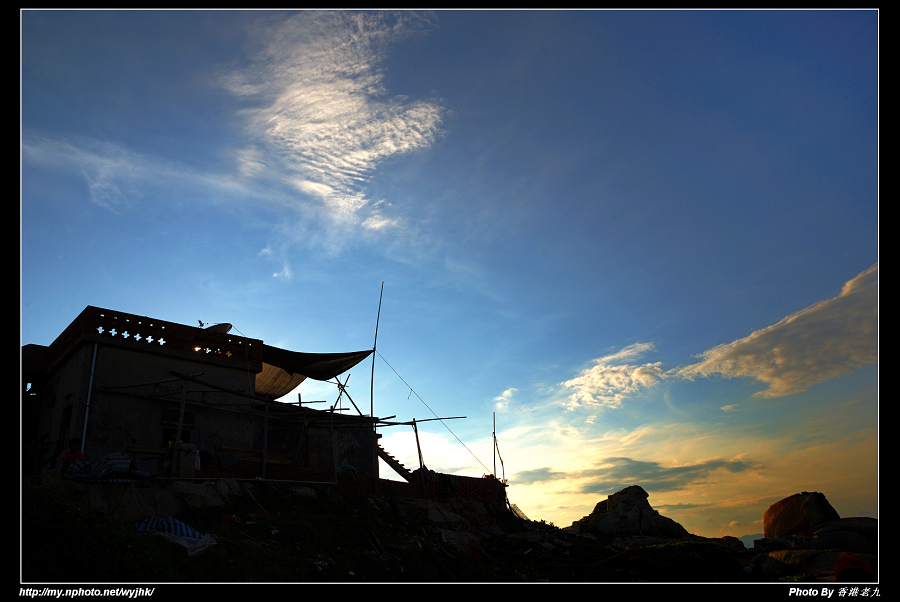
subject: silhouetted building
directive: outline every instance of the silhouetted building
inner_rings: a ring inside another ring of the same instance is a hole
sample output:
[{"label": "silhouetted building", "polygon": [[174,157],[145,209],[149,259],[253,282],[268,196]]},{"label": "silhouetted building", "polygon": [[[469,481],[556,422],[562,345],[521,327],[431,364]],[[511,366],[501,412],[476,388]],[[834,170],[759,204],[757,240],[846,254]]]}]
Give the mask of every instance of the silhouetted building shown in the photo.
[{"label": "silhouetted building", "polygon": [[87,460],[96,460],[112,452],[128,452],[138,469],[162,476],[229,476],[303,479],[312,475],[348,471],[378,478],[376,420],[351,407],[350,412],[322,411],[274,401],[291,391],[306,378],[328,381],[367,358],[373,351],[322,354],[294,352],[266,345],[260,340],[231,335],[227,326],[199,328],[88,306],[50,346],[26,345],[22,348],[23,471],[30,475],[55,466],[70,438],[81,438]]},{"label": "silhouetted building", "polygon": [[[194,327],[88,306],[49,347],[25,344],[21,349],[23,473],[31,476],[59,466],[60,455],[71,439],[81,439],[86,461],[97,461],[111,454],[128,454],[137,470],[160,477],[189,478],[259,478],[329,483],[363,492],[390,496],[480,500],[498,508],[506,506],[505,484],[489,474],[479,478],[437,473],[421,466],[412,472],[380,447],[375,427],[416,424],[363,415],[337,377],[371,355],[373,350],[344,353],[301,353],[269,346],[259,340],[230,334],[230,325]],[[335,383],[339,389],[338,401],[325,411],[278,401],[307,378]],[[379,479],[379,457],[405,481]]]}]

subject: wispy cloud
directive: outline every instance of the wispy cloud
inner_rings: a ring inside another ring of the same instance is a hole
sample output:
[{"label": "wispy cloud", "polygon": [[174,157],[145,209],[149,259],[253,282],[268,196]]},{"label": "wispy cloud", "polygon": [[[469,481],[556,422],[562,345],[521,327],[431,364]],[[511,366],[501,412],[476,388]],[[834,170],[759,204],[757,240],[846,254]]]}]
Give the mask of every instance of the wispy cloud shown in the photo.
[{"label": "wispy cloud", "polygon": [[154,197],[163,183],[175,183],[179,193],[201,192],[201,198],[260,198],[262,192],[243,179],[225,174],[208,173],[181,164],[131,150],[117,143],[81,137],[50,137],[26,134],[22,142],[22,162],[78,174],[83,179],[91,202],[114,213],[130,210],[147,198]]},{"label": "wispy cloud", "polygon": [[587,478],[588,482],[580,485],[580,493],[609,495],[631,484],[640,484],[645,490],[657,492],[679,490],[691,486],[697,486],[706,482],[714,472],[722,470],[732,473],[742,472],[752,469],[753,465],[745,461],[716,459],[693,464],[677,466],[666,466],[654,461],[640,461],[625,457],[606,458],[598,466],[570,475],[574,478]]},{"label": "wispy cloud", "polygon": [[384,86],[382,64],[391,45],[412,35],[423,33],[430,24],[424,15],[407,12],[398,13],[330,11],[326,12],[301,12],[286,18],[264,20],[256,31],[263,47],[248,67],[233,71],[221,80],[224,87],[253,107],[244,111],[253,145],[265,148],[273,171],[285,173],[304,203],[319,203],[325,216],[341,227],[355,226],[365,230],[382,230],[398,225],[398,218],[384,215],[384,205],[369,200],[365,188],[379,164],[391,157],[431,146],[439,135],[445,108],[435,102],[390,95]]},{"label": "wispy cloud", "polygon": [[115,144],[92,141],[77,142],[29,136],[23,139],[22,147],[23,161],[45,166],[60,167],[80,174],[87,186],[91,202],[114,212],[123,211],[140,198],[140,191],[147,182],[151,180],[153,172],[161,171],[168,174],[178,169],[172,165],[156,164]]},{"label": "wispy cloud", "polygon": [[723,470],[732,473],[747,471],[753,468],[752,464],[742,460],[731,460],[715,459],[698,463],[675,466],[665,466],[658,462],[637,460],[627,457],[609,457],[589,468],[566,471],[558,471],[547,467],[520,471],[514,475],[516,483],[525,485],[538,482],[555,481],[578,482],[578,493],[595,494],[611,494],[633,484],[639,484],[649,491],[673,491],[704,483],[713,472]]},{"label": "wispy cloud", "polygon": [[572,409],[582,405],[614,408],[619,406],[626,397],[637,393],[641,390],[652,386],[665,376],[660,362],[639,364],[632,362],[647,352],[654,350],[654,346],[649,343],[636,343],[616,353],[593,360],[594,365],[584,370],[576,377],[562,383],[562,386],[573,391],[570,395],[568,407]]},{"label": "wispy cloud", "polygon": [[556,471],[547,467],[535,469],[519,471],[515,473],[515,481],[519,484],[525,485],[537,482],[560,480],[568,478],[568,473],[561,471]]},{"label": "wispy cloud", "polygon": [[702,361],[676,371],[677,376],[688,379],[718,375],[728,378],[753,378],[769,386],[754,396],[771,398],[794,394],[878,360],[878,268],[876,264],[846,283],[839,296],[817,303],[747,337],[706,351],[699,356]]},{"label": "wispy cloud", "polygon": [[245,106],[238,115],[244,119],[246,140],[239,148],[216,151],[231,158],[231,169],[193,167],[131,150],[126,143],[64,136],[42,137],[28,132],[23,139],[23,160],[76,173],[85,181],[91,203],[117,213],[132,209],[157,192],[163,183],[187,194],[185,198],[217,201],[222,199],[258,202],[281,208],[270,241],[262,255],[280,266],[275,276],[290,280],[289,249],[299,243],[327,252],[338,250],[351,232],[378,234],[410,231],[392,203],[367,196],[367,186],[380,164],[396,156],[430,147],[440,135],[445,108],[436,101],[411,99],[386,90],[382,67],[392,45],[425,33],[431,25],[427,14],[412,12],[308,11],[261,17],[249,32],[257,50],[240,68],[234,68],[217,81]]}]

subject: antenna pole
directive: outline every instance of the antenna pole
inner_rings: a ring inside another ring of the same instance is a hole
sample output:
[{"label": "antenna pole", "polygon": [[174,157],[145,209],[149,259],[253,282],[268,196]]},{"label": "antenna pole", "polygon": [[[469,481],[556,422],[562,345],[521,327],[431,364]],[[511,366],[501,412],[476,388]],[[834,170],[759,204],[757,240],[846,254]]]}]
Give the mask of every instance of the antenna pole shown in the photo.
[{"label": "antenna pole", "polygon": [[374,489],[377,494],[378,487],[378,478],[379,473],[378,466],[378,445],[377,422],[375,421],[374,406],[374,374],[377,344],[377,340],[378,328],[380,320],[380,313],[383,294],[384,282],[382,281],[376,324],[375,335],[373,344],[371,380],[370,383],[370,415],[373,420],[372,424],[373,428],[373,473],[376,477],[374,484]]},{"label": "antenna pole", "polygon": [[383,294],[384,281],[382,282],[376,324],[375,337],[373,345],[373,360],[371,376],[370,391],[370,415],[374,418],[374,374],[377,344],[377,340],[378,328],[380,320],[380,312]]},{"label": "antenna pole", "polygon": [[493,469],[495,479],[496,477],[496,411],[493,414],[493,430],[492,434],[493,444]]}]

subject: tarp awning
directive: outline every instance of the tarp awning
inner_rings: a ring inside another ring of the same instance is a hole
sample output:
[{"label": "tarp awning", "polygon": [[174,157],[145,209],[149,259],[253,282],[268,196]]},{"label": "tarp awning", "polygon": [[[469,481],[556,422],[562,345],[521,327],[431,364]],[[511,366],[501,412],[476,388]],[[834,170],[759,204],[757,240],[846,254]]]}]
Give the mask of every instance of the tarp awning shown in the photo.
[{"label": "tarp awning", "polygon": [[374,350],[368,350],[344,353],[313,353],[295,352],[263,344],[263,370],[256,377],[256,394],[280,397],[287,394],[307,378],[326,381],[349,370],[372,354]]}]

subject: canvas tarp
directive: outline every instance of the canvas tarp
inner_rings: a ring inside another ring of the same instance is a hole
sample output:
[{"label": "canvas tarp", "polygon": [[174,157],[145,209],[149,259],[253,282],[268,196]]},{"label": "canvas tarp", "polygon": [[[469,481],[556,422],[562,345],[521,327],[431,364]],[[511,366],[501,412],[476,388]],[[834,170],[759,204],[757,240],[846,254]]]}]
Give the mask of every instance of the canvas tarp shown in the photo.
[{"label": "canvas tarp", "polygon": [[325,381],[345,372],[359,363],[372,354],[374,350],[369,350],[345,353],[313,353],[295,352],[270,346],[263,345],[263,370],[256,376],[256,393],[277,398],[287,394],[307,378]]}]

